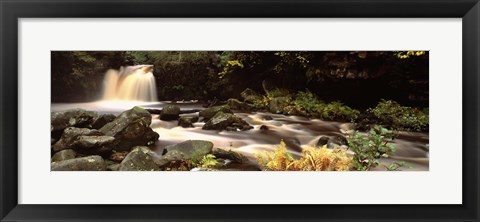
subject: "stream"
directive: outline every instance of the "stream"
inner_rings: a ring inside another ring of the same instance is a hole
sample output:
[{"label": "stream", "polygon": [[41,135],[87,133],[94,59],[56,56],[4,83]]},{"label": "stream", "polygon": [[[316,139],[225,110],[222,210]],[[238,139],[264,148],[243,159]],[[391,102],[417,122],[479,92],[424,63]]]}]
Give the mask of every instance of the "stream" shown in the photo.
[{"label": "stream", "polygon": [[[177,126],[178,121],[161,121],[158,115],[152,115],[152,121],[151,128],[161,136],[155,145],[154,151],[161,154],[165,146],[189,140],[204,140],[211,141],[215,147],[234,150],[248,157],[254,163],[255,155],[260,151],[273,151],[279,144],[281,140],[285,141],[290,152],[295,156],[300,155],[302,147],[315,145],[320,137],[324,135],[328,136],[339,135],[350,131],[351,123],[326,121],[318,119],[310,119],[305,117],[259,112],[246,113],[242,112],[234,112],[239,116],[253,126],[253,130],[243,131],[228,131],[202,130],[203,122],[194,123],[194,128],[184,128]],[[400,132],[393,144],[397,151],[391,155],[391,159],[381,159],[382,163],[386,164],[403,161],[412,167],[402,167],[401,170],[418,171],[429,171],[429,138],[428,133],[408,132]],[[112,113],[116,115],[135,106],[152,109],[161,109],[165,103],[178,105],[183,110],[203,109],[202,105],[193,101],[181,102],[171,102],[167,101],[161,102],[108,102],[101,101],[88,103],[61,103],[52,104],[51,111],[63,111],[69,109],[78,108],[105,113]],[[238,167],[244,170],[252,169],[255,167],[247,165]],[[190,116],[199,115],[197,112],[180,115]],[[375,170],[385,170],[384,166],[378,166]],[[261,125],[266,126],[269,130],[260,130]]]}]

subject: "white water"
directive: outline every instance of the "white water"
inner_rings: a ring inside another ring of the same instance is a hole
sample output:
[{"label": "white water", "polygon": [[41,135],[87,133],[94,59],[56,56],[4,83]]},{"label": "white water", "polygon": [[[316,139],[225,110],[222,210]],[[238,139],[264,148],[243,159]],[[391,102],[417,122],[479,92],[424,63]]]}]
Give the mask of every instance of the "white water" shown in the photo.
[{"label": "white water", "polygon": [[154,66],[150,65],[138,65],[136,66],[132,66],[122,67],[119,71],[111,69],[106,72],[104,80],[104,86],[102,100],[105,101],[136,101],[153,102],[157,101],[157,95],[155,79],[152,71]]}]

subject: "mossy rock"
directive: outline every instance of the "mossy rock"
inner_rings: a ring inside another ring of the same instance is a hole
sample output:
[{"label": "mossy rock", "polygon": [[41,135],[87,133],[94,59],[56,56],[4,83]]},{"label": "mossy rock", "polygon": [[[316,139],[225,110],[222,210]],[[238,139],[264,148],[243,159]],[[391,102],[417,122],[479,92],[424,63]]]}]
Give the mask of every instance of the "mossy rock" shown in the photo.
[{"label": "mossy rock", "polygon": [[[215,149],[214,149],[212,154],[217,158],[230,160],[234,163],[242,163],[246,161],[247,159],[246,157],[239,153],[231,150],[226,150],[217,148]],[[218,159],[217,160],[218,162]]]},{"label": "mossy rock", "polygon": [[230,109],[241,111],[251,111],[253,109],[252,105],[245,103],[233,98],[231,98],[227,100],[227,104],[232,108]]},{"label": "mossy rock", "polygon": [[83,109],[71,109],[66,111],[56,112],[51,112],[51,129],[52,133],[56,131],[62,131],[69,127],[78,127],[80,128],[87,127],[100,115],[96,112],[91,111],[87,111]]},{"label": "mossy rock", "polygon": [[99,129],[101,128],[108,123],[113,121],[116,117],[115,115],[111,114],[102,114],[95,118],[91,125],[91,128],[95,129]]},{"label": "mossy rock", "polygon": [[66,160],[73,159],[76,157],[76,152],[74,150],[70,149],[65,149],[67,150],[58,151],[60,152],[55,153],[51,159],[51,162],[58,162]]},{"label": "mossy rock", "polygon": [[244,100],[244,102],[251,103],[255,103],[257,101],[262,100],[262,95],[252,90],[253,89],[246,88],[245,90],[241,92],[241,96]]},{"label": "mossy rock", "polygon": [[90,156],[78,158],[70,159],[58,162],[55,162],[51,163],[51,170],[54,171],[105,171],[106,169],[106,164],[102,157],[100,156],[94,155],[96,156]]},{"label": "mossy rock", "polygon": [[157,165],[156,160],[159,158],[157,154],[149,149],[148,147],[142,146],[138,146],[133,148],[130,152],[120,164],[118,168],[119,171],[156,171],[160,169]]},{"label": "mossy rock", "polygon": [[234,113],[231,111],[231,107],[228,105],[223,105],[221,106],[216,106],[209,108],[203,110],[199,112],[199,116],[204,118],[205,120],[209,120],[219,112],[228,113]]},{"label": "mossy rock", "polygon": [[113,149],[119,151],[129,150],[135,146],[143,146],[154,143],[158,140],[159,136],[158,133],[154,132],[150,127],[152,117],[150,113],[142,108],[137,107],[126,111],[122,113],[114,120],[108,123],[103,127],[99,131],[103,133],[108,136],[112,136],[116,139],[113,142]]},{"label": "mossy rock", "polygon": [[165,121],[176,120],[179,118],[180,110],[180,106],[168,104],[164,106],[160,115],[160,119]]},{"label": "mossy rock", "polygon": [[95,130],[84,128],[83,128],[70,127],[65,129],[61,137],[53,146],[53,151],[56,152],[67,149],[74,149],[75,147],[74,145],[77,141],[80,136],[101,136],[105,135],[101,132],[97,130]]},{"label": "mossy rock", "polygon": [[199,117],[196,116],[192,117],[183,116],[181,117],[180,117],[178,122],[178,126],[181,126],[185,128],[194,127],[193,124],[194,123],[198,121]]},{"label": "mossy rock", "polygon": [[229,113],[218,112],[217,114],[208,121],[205,124],[202,128],[202,129],[207,130],[221,130],[238,131],[238,130],[242,131],[252,129],[253,127],[239,117],[233,114]]},{"label": "mossy rock", "polygon": [[213,147],[213,143],[209,141],[197,140],[188,140],[181,143],[176,144],[165,147],[165,150],[168,152],[164,155],[168,155],[171,152],[175,150],[176,151],[183,153],[183,158],[188,159],[190,159],[197,156],[203,156],[212,152]]}]

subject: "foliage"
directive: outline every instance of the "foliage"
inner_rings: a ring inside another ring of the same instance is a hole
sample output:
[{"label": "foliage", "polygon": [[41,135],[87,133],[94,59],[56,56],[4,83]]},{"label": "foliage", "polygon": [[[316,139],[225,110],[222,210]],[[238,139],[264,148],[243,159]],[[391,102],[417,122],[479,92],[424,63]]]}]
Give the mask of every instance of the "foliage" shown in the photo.
[{"label": "foliage", "polygon": [[279,146],[277,146],[273,152],[269,152],[265,151],[263,154],[258,152],[256,157],[258,162],[260,166],[267,170],[278,171],[286,171],[292,164],[295,161],[293,157],[289,152],[288,154],[287,148],[285,142],[281,141]]},{"label": "foliage", "polygon": [[275,52],[274,55],[280,58],[273,68],[273,69],[276,73],[280,73],[288,71],[292,71],[290,70],[295,67],[307,68],[309,63],[308,56],[309,58],[311,54],[308,52],[287,52],[281,51],[283,52]]},{"label": "foliage", "polygon": [[331,120],[352,121],[356,120],[360,114],[360,111],[351,108],[347,106],[340,102],[324,103],[317,99],[317,98],[314,94],[307,90],[306,92],[301,91],[297,93],[295,100],[293,102],[294,106],[301,110],[305,111],[308,115],[321,118],[327,120]]},{"label": "foliage", "polygon": [[216,160],[216,156],[212,154],[210,154],[202,155],[200,151],[196,151],[196,150],[192,153],[190,162],[189,163],[190,168],[200,167],[201,168],[213,168],[218,167],[222,164]]},{"label": "foliage", "polygon": [[294,101],[293,102],[294,105],[302,109],[308,113],[314,113],[318,111],[318,107],[322,105],[315,95],[308,90],[304,91],[306,92],[300,91],[298,92]]},{"label": "foliage", "polygon": [[412,166],[408,164],[403,161],[399,162],[395,162],[391,164],[387,165],[384,165],[384,166],[387,171],[399,171],[401,167],[413,168]]},{"label": "foliage", "polygon": [[380,163],[379,159],[383,157],[384,158],[388,158],[389,154],[396,151],[395,147],[391,143],[394,138],[394,132],[385,128],[381,127],[375,127],[366,135],[356,132],[354,134],[347,138],[350,149],[355,153],[353,157],[353,168],[357,170],[363,171],[368,170],[379,165]]},{"label": "foliage", "polygon": [[219,163],[216,159],[216,157],[212,154],[208,154],[204,156],[203,157],[200,162],[199,165],[201,168],[214,168],[218,166],[219,164]]},{"label": "foliage", "polygon": [[396,102],[391,100],[381,100],[375,108],[367,110],[368,112],[373,114],[379,121],[379,123],[385,126],[398,130],[409,130],[420,131],[427,130],[429,125],[428,108],[421,111],[415,108],[408,107],[402,106]]},{"label": "foliage", "polygon": [[237,60],[228,60],[223,69],[223,71],[218,74],[220,78],[222,78],[227,74],[232,72],[238,69],[242,69],[244,66],[241,61]]},{"label": "foliage", "polygon": [[348,170],[352,161],[352,157],[347,156],[345,150],[337,149],[327,149],[325,146],[320,148],[312,147],[306,147],[302,152],[302,156],[296,161],[287,150],[286,145],[282,140],[280,146],[276,147],[273,152],[257,153],[257,159],[259,163],[265,170],[278,171],[344,171]]},{"label": "foliage", "polygon": [[270,99],[268,97],[264,96],[262,96],[261,99],[257,99],[253,101],[253,104],[252,104],[254,108],[259,110],[266,109],[268,107],[269,101]]},{"label": "foliage", "polygon": [[340,102],[333,102],[326,104],[322,110],[321,111],[321,116],[323,119],[330,120],[335,120],[352,121],[356,120],[360,114],[360,112],[347,106]]},{"label": "foliage", "polygon": [[267,96],[270,100],[271,99],[279,97],[289,97],[289,91],[286,89],[277,88],[267,91]]},{"label": "foliage", "polygon": [[426,54],[426,52],[424,51],[397,51],[393,53],[397,58],[402,59],[406,59],[417,56],[422,56]]}]

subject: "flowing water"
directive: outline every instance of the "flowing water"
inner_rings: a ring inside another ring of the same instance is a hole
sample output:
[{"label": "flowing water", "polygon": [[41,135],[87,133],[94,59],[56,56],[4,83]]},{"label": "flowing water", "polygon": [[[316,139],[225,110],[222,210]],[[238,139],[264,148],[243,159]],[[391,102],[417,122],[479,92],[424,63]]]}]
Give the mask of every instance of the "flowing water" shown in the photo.
[{"label": "flowing water", "polygon": [[[257,112],[249,113],[237,113],[236,114],[253,126],[253,130],[245,131],[222,131],[202,130],[203,122],[194,123],[194,128],[184,128],[177,126],[178,121],[161,121],[157,115],[153,115],[151,127],[160,135],[160,139],[155,145],[154,151],[161,153],[165,146],[189,140],[204,140],[211,141],[215,147],[235,150],[247,156],[250,160],[254,160],[256,154],[260,151],[273,151],[281,140],[285,141],[290,152],[295,156],[299,156],[304,146],[314,146],[322,135],[328,136],[341,135],[350,131],[350,123],[334,122],[295,116]],[[110,70],[106,73],[102,101],[85,103],[52,104],[52,111],[61,111],[74,108],[81,108],[98,112],[118,114],[135,106],[152,109],[161,109],[167,103],[178,105],[183,110],[198,110],[203,109],[201,104],[192,101],[172,103],[168,102],[157,102],[157,95],[152,65],[123,66],[119,71]],[[429,164],[429,138],[427,133],[401,132],[394,144],[397,149],[395,154],[391,155],[391,159],[381,159],[385,163],[390,163],[394,161],[404,161],[411,165],[413,169],[403,168],[401,170],[428,170]],[[269,130],[260,130],[260,126],[266,126]],[[181,115],[199,115],[198,112]],[[385,170],[381,166],[375,170]],[[239,167],[248,170],[248,166]]]},{"label": "flowing water", "polygon": [[[250,113],[235,113],[255,128],[248,131],[226,131],[202,130],[203,122],[194,123],[195,128],[184,128],[177,126],[178,121],[161,121],[157,115],[153,115],[151,127],[160,135],[160,139],[155,145],[155,151],[161,153],[165,146],[193,139],[200,140],[205,140],[213,142],[215,147],[231,149],[239,152],[253,160],[257,152],[266,150],[271,151],[284,139],[291,153],[298,156],[304,146],[314,146],[322,135],[332,136],[342,134],[350,130],[350,123],[334,122],[295,116],[257,112]],[[402,168],[402,170],[428,170],[429,164],[429,149],[427,145],[429,142],[428,133],[402,132],[394,142],[397,150],[391,157],[393,159],[382,159],[383,163],[390,163],[394,161],[405,161],[414,168]],[[52,104],[52,111],[59,111],[74,108],[80,108],[97,111],[101,113],[111,113],[118,114],[137,105],[146,108],[161,109],[163,105],[171,102],[152,102],[148,103],[131,101],[127,102],[110,102],[100,101],[100,102],[76,104]],[[170,103],[180,106],[182,110],[202,109],[202,105],[194,102],[183,102],[181,103]],[[260,130],[261,125],[267,126],[269,130]],[[181,114],[183,115],[198,115],[198,113]],[[385,170],[382,166],[374,170]]]}]

